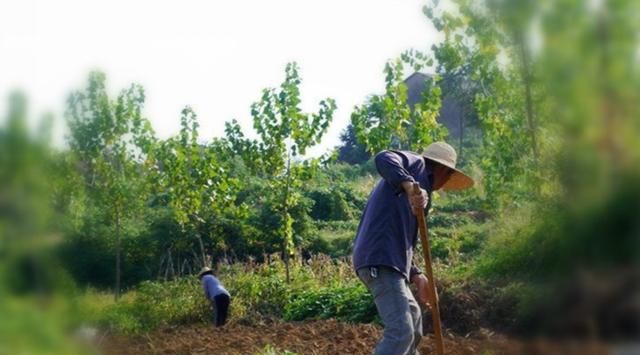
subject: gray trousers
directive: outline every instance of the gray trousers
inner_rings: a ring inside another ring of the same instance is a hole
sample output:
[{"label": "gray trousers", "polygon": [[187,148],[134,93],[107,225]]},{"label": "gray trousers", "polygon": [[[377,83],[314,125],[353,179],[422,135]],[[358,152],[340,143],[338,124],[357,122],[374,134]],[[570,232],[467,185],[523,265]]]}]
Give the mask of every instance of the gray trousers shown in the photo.
[{"label": "gray trousers", "polygon": [[357,274],[373,296],[380,317],[384,326],[383,338],[377,344],[374,354],[379,355],[399,354],[406,355],[419,354],[417,348],[422,336],[422,320],[421,310],[414,297],[404,277],[399,272],[387,267],[382,266],[378,267],[367,267],[357,270]]}]

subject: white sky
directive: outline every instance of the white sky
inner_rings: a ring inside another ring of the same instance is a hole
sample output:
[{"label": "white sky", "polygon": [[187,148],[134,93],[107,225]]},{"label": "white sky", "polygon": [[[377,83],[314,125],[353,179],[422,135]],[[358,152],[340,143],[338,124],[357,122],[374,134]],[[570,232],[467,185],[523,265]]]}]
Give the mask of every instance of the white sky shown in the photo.
[{"label": "white sky", "polygon": [[[236,117],[247,133],[251,130],[250,104],[258,99],[263,88],[278,86],[283,79],[285,63],[296,60],[301,68],[303,109],[316,112],[320,99],[334,97],[338,106],[333,122],[321,144],[310,152],[312,156],[324,153],[339,143],[339,135],[348,123],[353,106],[362,103],[368,94],[380,92],[384,89],[383,67],[386,61],[411,48],[427,49],[440,38],[421,11],[424,0],[330,0],[312,1],[294,0],[172,1],[150,0],[0,0],[0,117],[4,120],[8,93],[13,89],[22,89],[30,100],[31,116],[38,118],[45,112],[54,112],[58,129],[62,126],[65,98],[72,89],[84,88],[89,70],[99,69],[105,72],[113,96],[133,82],[143,84],[147,97],[145,112],[159,137],[166,138],[179,132],[179,111],[186,105],[191,105],[199,116],[202,138],[224,135],[224,122]],[[58,141],[63,142],[62,133],[58,132]]]}]

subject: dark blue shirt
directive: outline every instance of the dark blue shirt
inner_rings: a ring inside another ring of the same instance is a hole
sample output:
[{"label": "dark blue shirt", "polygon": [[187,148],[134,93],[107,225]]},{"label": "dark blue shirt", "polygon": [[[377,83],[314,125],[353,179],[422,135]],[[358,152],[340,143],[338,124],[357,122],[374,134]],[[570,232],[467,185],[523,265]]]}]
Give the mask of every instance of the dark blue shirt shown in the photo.
[{"label": "dark blue shirt", "polygon": [[401,185],[403,181],[419,182],[420,187],[428,191],[430,206],[433,174],[427,169],[423,156],[415,153],[404,151],[384,151],[376,155],[375,160],[376,167],[382,178],[374,188],[369,198],[359,225],[353,248],[353,265],[356,270],[364,267],[381,266],[391,267],[399,272],[408,280],[419,271],[413,264],[413,252],[417,242],[417,220],[410,207],[408,199]]}]

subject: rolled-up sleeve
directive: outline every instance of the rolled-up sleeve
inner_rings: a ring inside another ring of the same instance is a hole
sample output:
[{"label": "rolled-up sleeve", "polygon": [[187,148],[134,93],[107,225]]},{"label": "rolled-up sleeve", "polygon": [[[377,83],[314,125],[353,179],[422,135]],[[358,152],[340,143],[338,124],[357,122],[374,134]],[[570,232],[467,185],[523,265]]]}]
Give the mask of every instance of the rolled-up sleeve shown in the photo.
[{"label": "rolled-up sleeve", "polygon": [[377,171],[386,182],[392,186],[396,194],[404,192],[401,185],[404,181],[416,182],[410,174],[406,167],[406,162],[400,154],[393,151],[386,150],[377,154],[375,158],[375,163]]}]

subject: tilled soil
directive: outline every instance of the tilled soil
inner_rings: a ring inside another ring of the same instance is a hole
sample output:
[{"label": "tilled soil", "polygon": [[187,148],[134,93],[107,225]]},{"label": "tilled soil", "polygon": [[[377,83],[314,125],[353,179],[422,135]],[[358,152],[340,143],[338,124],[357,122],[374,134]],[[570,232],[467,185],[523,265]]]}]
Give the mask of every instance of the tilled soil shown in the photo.
[{"label": "tilled soil", "polygon": [[[280,351],[286,350],[301,354],[371,354],[382,333],[382,327],[369,324],[348,324],[331,320],[302,322],[267,322],[252,325],[230,324],[221,329],[203,325],[196,325],[166,328],[143,335],[132,337],[120,335],[107,335],[102,340],[100,346],[106,354],[254,354],[264,350],[267,344]],[[572,354],[592,355],[608,354],[607,348],[599,344],[571,343],[557,343],[546,341],[522,342],[484,330],[463,337],[448,334],[445,338],[446,355],[489,354]],[[435,345],[431,336],[423,338],[420,347],[421,354],[435,354]]]}]

